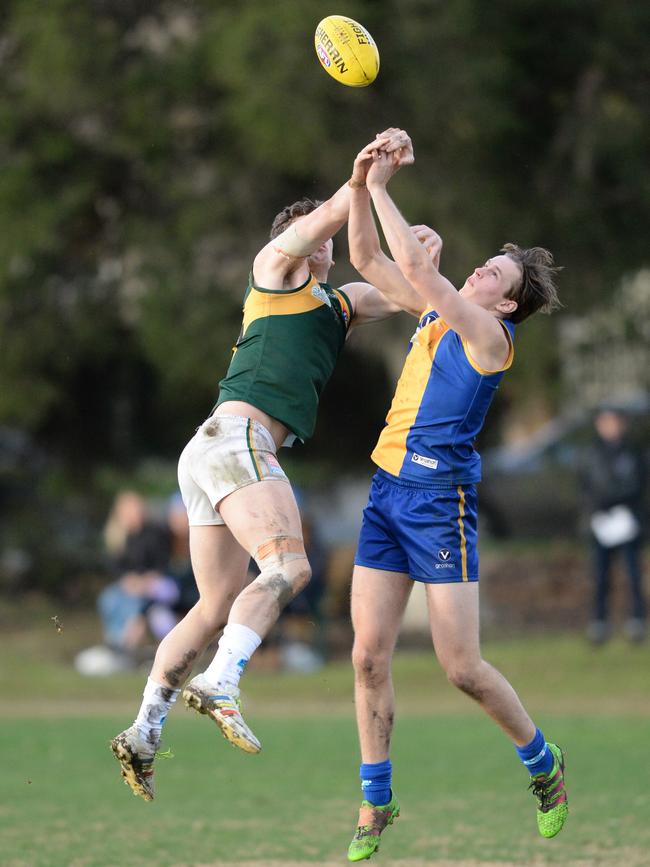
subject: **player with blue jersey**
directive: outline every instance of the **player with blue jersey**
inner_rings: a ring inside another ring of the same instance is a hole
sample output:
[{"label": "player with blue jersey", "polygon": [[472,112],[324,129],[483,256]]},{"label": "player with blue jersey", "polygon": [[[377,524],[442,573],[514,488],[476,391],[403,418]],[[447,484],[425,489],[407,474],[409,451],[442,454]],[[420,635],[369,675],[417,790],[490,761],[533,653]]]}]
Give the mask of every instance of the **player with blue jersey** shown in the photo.
[{"label": "player with blue jersey", "polygon": [[[437,271],[438,257],[427,254],[389,196],[385,185],[398,167],[394,157],[378,148],[369,158],[366,147],[354,165],[357,177],[365,168],[366,184],[355,182],[350,207],[349,230],[351,261],[365,278],[404,302],[402,307],[417,312],[418,322],[387,419],[371,458],[377,465],[363,519],[352,584],[352,617],[354,628],[355,701],[362,759],[361,774],[363,798],[357,829],[347,856],[352,862],[368,858],[378,849],[381,832],[400,812],[393,790],[390,745],[394,715],[391,661],[402,618],[414,581],[425,583],[431,630],[436,654],[451,683],[475,699],[508,735],[531,776],[540,834],[549,838],[560,832],[567,815],[563,752],[554,744],[547,743],[506,679],[480,656],[479,629],[476,483],[481,479],[481,460],[472,443],[482,427],[496,389],[514,358],[515,326],[537,310],[549,312],[558,304],[552,255],[542,248],[523,249],[510,243],[469,276],[459,291]],[[394,261],[382,253],[370,207],[371,197]]]}]

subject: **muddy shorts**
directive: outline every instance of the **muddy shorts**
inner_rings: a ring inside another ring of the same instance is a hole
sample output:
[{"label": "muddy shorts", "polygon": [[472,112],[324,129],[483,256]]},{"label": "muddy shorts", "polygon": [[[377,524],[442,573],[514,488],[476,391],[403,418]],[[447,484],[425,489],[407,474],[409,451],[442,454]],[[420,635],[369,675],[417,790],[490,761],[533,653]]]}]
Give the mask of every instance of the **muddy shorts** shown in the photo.
[{"label": "muddy shorts", "polygon": [[236,490],[263,480],[289,481],[277,460],[275,444],[268,430],[261,423],[249,418],[224,415],[213,415],[200,426],[181,454],[178,466],[179,486],[191,526],[204,525],[219,525],[224,523],[218,511],[219,502]]}]

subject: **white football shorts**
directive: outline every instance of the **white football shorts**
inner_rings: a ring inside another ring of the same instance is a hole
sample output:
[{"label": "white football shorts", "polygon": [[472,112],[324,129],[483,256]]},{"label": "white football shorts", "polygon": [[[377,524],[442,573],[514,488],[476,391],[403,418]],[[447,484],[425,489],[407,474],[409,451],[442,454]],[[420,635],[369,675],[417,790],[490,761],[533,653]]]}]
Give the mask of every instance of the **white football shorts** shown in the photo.
[{"label": "white football shorts", "polygon": [[198,429],[181,454],[178,466],[178,477],[181,494],[186,508],[190,526],[225,524],[218,510],[219,503],[227,496],[237,490],[263,480],[289,481],[277,460],[275,444],[269,431],[258,421],[244,417],[224,415],[212,415]]}]

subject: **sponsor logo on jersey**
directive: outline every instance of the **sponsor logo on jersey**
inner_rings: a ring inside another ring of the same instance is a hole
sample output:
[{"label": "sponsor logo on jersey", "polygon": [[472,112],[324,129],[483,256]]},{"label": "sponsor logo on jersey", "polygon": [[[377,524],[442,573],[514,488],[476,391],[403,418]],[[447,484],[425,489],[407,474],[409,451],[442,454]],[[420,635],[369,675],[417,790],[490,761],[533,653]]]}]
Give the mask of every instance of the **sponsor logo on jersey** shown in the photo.
[{"label": "sponsor logo on jersey", "polygon": [[423,465],[430,469],[434,470],[438,468],[438,460],[420,455],[414,452],[412,455],[411,461],[417,464]]}]

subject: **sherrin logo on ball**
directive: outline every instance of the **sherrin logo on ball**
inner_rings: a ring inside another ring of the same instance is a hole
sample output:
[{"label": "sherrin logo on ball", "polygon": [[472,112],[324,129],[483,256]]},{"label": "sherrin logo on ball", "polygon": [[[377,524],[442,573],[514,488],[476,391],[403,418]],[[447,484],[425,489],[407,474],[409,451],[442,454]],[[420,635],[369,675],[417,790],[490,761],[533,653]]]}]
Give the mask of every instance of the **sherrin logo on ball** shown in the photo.
[{"label": "sherrin logo on ball", "polygon": [[366,87],[374,81],[379,71],[379,55],[376,43],[364,27],[349,17],[340,15],[329,15],[318,24],[315,34],[315,47],[319,61],[328,74],[342,84],[353,87]]}]

